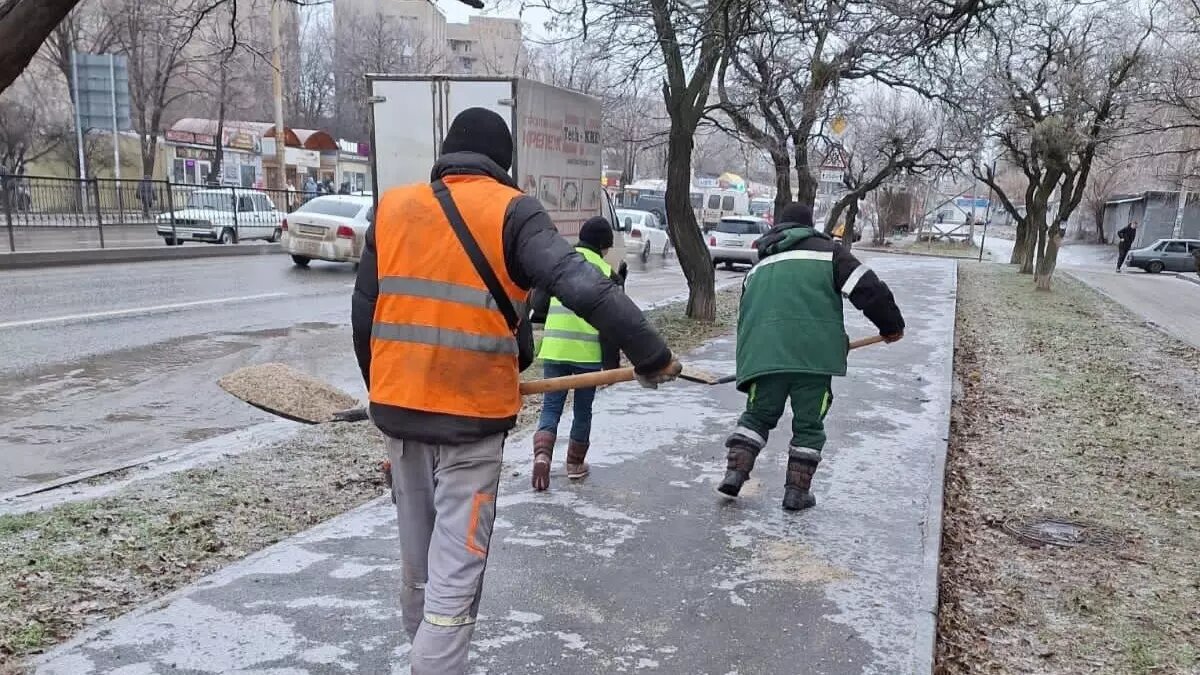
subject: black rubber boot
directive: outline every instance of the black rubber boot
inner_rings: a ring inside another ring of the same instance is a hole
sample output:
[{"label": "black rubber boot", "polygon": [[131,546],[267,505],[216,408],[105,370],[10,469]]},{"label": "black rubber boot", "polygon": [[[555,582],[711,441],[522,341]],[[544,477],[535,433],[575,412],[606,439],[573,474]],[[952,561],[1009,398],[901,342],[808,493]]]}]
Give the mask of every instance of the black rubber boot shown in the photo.
[{"label": "black rubber boot", "polygon": [[737,497],[753,469],[757,455],[761,449],[754,441],[736,433],[727,440],[728,453],[727,458],[727,469],[724,477],[716,490],[723,495],[730,497]]},{"label": "black rubber boot", "polygon": [[802,448],[790,448],[782,509],[789,511],[798,511],[810,508],[816,505],[816,500],[811,491],[811,482],[820,461],[820,452]]}]

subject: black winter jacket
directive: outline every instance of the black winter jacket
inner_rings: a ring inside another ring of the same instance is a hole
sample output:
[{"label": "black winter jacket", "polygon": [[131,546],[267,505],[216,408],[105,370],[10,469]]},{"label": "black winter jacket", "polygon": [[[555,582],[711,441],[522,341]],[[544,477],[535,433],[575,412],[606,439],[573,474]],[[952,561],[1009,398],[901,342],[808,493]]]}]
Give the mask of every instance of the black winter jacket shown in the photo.
[{"label": "black winter jacket", "polygon": [[[521,288],[543,287],[614,342],[625,352],[639,373],[652,373],[667,367],[673,357],[668,347],[646,320],[636,305],[613,283],[577,253],[559,233],[537,198],[519,195],[508,205],[503,226],[504,259],[508,274]],[[513,429],[517,418],[485,419],[435,413],[373,403],[370,408],[373,421],[388,437],[434,444],[463,444]],[[376,223],[368,227],[352,300],[352,325],[355,353],[365,382],[370,388],[371,332],[379,289],[376,250]],[[435,163],[430,181],[453,175],[483,175],[516,189],[513,179],[491,160],[480,154],[463,152],[444,155]],[[403,227],[405,223],[387,223],[385,227]]]},{"label": "black winter jacket", "polygon": [[[529,303],[531,312],[530,321],[535,324],[545,324],[548,313],[552,295],[543,289],[535,288],[530,292]],[[601,349],[601,370],[612,370],[620,367],[620,349],[617,343],[602,334],[599,337]],[[627,264],[622,260],[619,269],[613,270],[609,278],[615,284],[624,290],[628,272]]]},{"label": "black winter jacket", "polygon": [[1127,250],[1131,248],[1137,236],[1137,230],[1131,226],[1128,225],[1117,232],[1117,236],[1119,240],[1119,247]]}]

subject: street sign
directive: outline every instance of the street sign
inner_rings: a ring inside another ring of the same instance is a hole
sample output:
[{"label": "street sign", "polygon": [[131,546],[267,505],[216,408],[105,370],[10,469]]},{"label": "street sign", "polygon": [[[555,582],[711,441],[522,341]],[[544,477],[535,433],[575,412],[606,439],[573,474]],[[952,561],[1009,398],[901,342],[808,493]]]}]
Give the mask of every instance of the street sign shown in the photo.
[{"label": "street sign", "polygon": [[84,130],[97,129],[112,130],[115,102],[116,123],[118,130],[125,130],[131,128],[128,63],[125,56],[103,54],[99,55],[75,52],[76,86],[80,123]]}]

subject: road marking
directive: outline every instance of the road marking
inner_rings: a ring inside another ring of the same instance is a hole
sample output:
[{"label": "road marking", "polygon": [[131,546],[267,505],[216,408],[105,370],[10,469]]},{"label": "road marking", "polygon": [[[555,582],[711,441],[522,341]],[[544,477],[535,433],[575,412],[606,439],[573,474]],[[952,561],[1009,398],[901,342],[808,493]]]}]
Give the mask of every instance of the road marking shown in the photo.
[{"label": "road marking", "polygon": [[0,323],[0,329],[35,326],[47,324],[121,317],[221,304],[276,298],[287,296],[286,292],[276,292],[245,296],[240,296],[170,304],[74,315]]}]

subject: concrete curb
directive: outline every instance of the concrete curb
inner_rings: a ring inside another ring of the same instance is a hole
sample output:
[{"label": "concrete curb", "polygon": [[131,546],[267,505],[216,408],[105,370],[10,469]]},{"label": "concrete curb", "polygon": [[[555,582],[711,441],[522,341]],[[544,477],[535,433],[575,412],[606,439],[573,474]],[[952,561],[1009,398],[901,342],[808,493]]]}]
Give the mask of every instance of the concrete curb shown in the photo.
[{"label": "concrete curb", "polygon": [[[958,328],[955,324],[950,348],[941,365],[948,372],[947,381],[950,387],[941,451],[931,458],[931,480],[925,504],[926,510],[922,535],[922,564],[924,572],[918,588],[917,613],[915,622],[917,648],[913,663],[913,673],[933,673],[936,660],[936,652],[938,637],[938,625],[940,578],[940,557],[943,525],[945,476],[954,400],[954,385],[955,339]],[[954,317],[957,317],[957,265],[955,265],[953,300]]]},{"label": "concrete curb", "polygon": [[[974,262],[979,262],[976,256],[968,257],[910,251],[858,246],[853,248],[851,252],[864,251],[874,253],[921,257],[936,258],[959,261]],[[982,262],[990,262],[985,254],[985,260]]]},{"label": "concrete curb", "polygon": [[0,270],[137,262],[274,254],[282,253],[281,245],[273,244],[201,245],[186,247],[145,247],[90,249],[78,249],[59,251],[32,251],[0,254]]},{"label": "concrete curb", "polygon": [[1176,273],[1168,273],[1182,280],[1195,284],[1200,285],[1200,274]]}]

